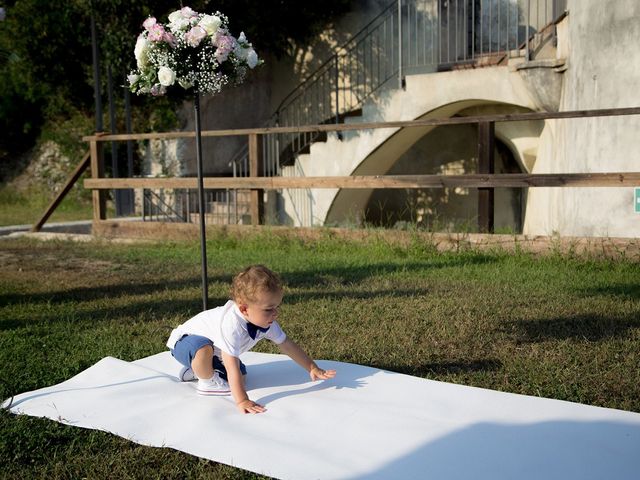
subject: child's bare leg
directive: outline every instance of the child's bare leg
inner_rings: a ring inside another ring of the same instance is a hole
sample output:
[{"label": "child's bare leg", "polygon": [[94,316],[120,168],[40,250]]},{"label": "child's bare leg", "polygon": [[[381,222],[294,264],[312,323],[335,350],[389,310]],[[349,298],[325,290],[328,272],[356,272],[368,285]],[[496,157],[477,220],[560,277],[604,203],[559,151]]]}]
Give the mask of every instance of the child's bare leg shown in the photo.
[{"label": "child's bare leg", "polygon": [[214,351],[212,345],[205,345],[197,351],[191,363],[192,370],[198,379],[208,379],[212,378],[214,374],[213,361]]}]

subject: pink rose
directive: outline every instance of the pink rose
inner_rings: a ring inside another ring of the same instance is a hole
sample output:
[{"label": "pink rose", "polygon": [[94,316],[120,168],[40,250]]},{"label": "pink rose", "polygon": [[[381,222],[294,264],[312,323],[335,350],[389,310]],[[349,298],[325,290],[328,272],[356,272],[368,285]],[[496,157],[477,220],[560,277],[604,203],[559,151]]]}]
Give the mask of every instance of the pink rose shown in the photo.
[{"label": "pink rose", "polygon": [[171,47],[175,48],[176,44],[175,36],[172,33],[168,32],[165,31],[164,35],[162,40],[169,44]]},{"label": "pink rose", "polygon": [[202,27],[198,26],[195,26],[185,34],[185,39],[190,46],[194,47],[198,46],[202,39],[204,39],[207,35],[206,31]]},{"label": "pink rose", "polygon": [[183,7],[180,11],[183,17],[187,19],[194,17],[198,16],[197,12],[196,12],[189,7]]},{"label": "pink rose", "polygon": [[153,26],[156,25],[157,22],[155,17],[149,17],[143,22],[143,26],[146,30],[150,31]]},{"label": "pink rose", "polygon": [[160,24],[155,23],[151,28],[150,27],[148,38],[151,41],[160,42],[158,41],[163,41],[165,37],[165,33],[164,27]]}]

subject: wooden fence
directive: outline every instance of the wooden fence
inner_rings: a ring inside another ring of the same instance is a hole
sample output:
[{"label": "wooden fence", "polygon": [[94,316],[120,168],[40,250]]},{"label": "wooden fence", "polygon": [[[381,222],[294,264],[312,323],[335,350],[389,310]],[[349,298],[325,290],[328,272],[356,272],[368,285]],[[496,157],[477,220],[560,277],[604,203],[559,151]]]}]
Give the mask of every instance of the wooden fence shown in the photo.
[{"label": "wooden fence", "polygon": [[[349,124],[315,125],[305,126],[205,131],[201,132],[202,137],[239,136],[248,136],[249,177],[204,177],[204,188],[247,189],[251,190],[251,219],[253,225],[260,225],[262,191],[271,189],[326,188],[372,189],[403,188],[475,187],[479,189],[478,202],[478,223],[480,232],[493,232],[494,188],[507,187],[628,187],[640,186],[640,172],[574,173],[546,174],[494,174],[494,157],[495,123],[504,122],[581,118],[640,114],[640,107],[560,112],[541,112],[385,122]],[[262,136],[283,133],[332,132],[386,128],[403,128],[454,125],[458,124],[476,124],[478,128],[478,170],[477,174],[455,175],[384,175],[362,176],[290,177],[260,177],[260,142]],[[104,165],[102,151],[103,142],[179,138],[195,138],[195,132],[165,132],[138,134],[99,134],[83,137],[90,145],[91,166],[92,178],[84,181],[85,187],[93,190],[93,218],[95,223],[106,219],[106,189],[151,189],[174,188],[197,189],[197,178],[191,177],[159,178],[104,178]]]}]

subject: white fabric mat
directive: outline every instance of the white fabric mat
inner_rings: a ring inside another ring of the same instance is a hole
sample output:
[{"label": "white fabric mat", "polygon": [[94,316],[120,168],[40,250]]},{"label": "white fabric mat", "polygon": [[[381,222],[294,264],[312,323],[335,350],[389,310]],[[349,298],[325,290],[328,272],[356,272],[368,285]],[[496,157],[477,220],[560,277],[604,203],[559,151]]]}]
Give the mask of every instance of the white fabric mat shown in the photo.
[{"label": "white fabric mat", "polygon": [[14,413],[45,417],[70,425],[107,431],[144,445],[167,447],[274,477],[286,479],[418,478],[423,479],[638,479],[640,474],[640,414],[432,381],[362,366],[328,361],[318,362],[324,368],[334,368],[339,372],[335,380],[310,382],[306,373],[285,356],[249,352],[242,357],[248,368],[247,384],[251,398],[269,408],[261,415],[240,415],[230,397],[200,397],[195,392],[195,383],[180,383],[175,377],[180,368],[168,351],[130,363],[109,357],[61,384],[17,395],[10,410]]}]

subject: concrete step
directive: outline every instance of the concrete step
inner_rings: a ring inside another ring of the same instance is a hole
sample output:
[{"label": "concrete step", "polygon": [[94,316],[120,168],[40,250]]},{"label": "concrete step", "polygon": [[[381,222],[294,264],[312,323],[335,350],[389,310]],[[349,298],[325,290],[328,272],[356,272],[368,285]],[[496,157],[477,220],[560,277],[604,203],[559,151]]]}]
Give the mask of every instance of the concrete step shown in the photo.
[{"label": "concrete step", "polygon": [[[237,217],[235,215],[219,214],[206,213],[205,216],[205,225],[228,225],[239,224],[244,225],[251,224],[251,218],[248,213],[238,214]],[[200,223],[200,215],[197,213],[191,213],[189,218],[191,223]]]}]

